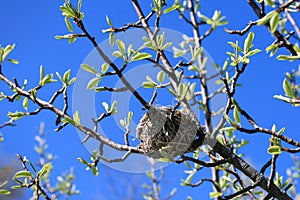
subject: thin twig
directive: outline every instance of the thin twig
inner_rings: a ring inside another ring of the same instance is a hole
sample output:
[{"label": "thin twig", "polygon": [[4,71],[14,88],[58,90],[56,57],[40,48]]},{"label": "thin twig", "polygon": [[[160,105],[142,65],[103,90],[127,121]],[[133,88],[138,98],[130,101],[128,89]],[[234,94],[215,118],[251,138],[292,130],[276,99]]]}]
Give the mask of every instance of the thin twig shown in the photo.
[{"label": "thin twig", "polygon": [[251,28],[252,26],[258,24],[255,22],[250,21],[247,25],[243,30],[230,30],[226,28],[225,29],[226,32],[230,34],[237,34],[241,36],[242,36],[248,32]]}]

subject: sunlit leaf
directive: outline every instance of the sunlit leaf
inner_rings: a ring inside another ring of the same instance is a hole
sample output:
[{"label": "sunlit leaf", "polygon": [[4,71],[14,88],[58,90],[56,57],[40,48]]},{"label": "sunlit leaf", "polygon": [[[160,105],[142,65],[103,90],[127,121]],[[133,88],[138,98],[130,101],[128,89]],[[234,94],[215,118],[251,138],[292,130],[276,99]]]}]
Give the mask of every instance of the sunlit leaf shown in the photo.
[{"label": "sunlit leaf", "polygon": [[270,21],[271,18],[275,15],[276,15],[276,11],[272,11],[270,12],[262,18],[256,21],[257,23],[257,25],[263,25]]},{"label": "sunlit leaf", "polygon": [[292,61],[299,60],[300,58],[300,52],[299,54],[294,56],[292,54],[291,56],[287,55],[281,55],[277,56],[277,59],[280,60],[285,60]]},{"label": "sunlit leaf", "polygon": [[80,122],[80,116],[78,111],[77,111],[73,114],[73,118],[76,125],[77,123],[79,126]]},{"label": "sunlit leaf", "polygon": [[272,33],[274,33],[276,31],[280,18],[280,17],[279,13],[275,12],[277,13],[270,19],[270,28]]},{"label": "sunlit leaf", "polygon": [[88,84],[87,87],[87,89],[92,89],[97,86],[98,86],[98,85],[101,80],[101,78],[100,77],[96,77],[92,79],[91,79]]},{"label": "sunlit leaf", "polygon": [[0,189],[0,195],[9,195],[12,193],[8,190],[4,189]]},{"label": "sunlit leaf", "polygon": [[102,105],[105,109],[108,114],[110,110],[110,106],[105,102],[102,102]]},{"label": "sunlit leaf", "polygon": [[158,71],[157,77],[157,81],[161,83],[164,81],[165,76],[165,72],[161,71],[159,73]]},{"label": "sunlit leaf", "polygon": [[115,114],[117,113],[116,104],[117,106],[117,102],[118,101],[114,100],[111,106],[110,113]]},{"label": "sunlit leaf", "polygon": [[252,46],[252,44],[254,37],[254,33],[252,32],[250,32],[244,42],[244,52],[245,54],[249,51]]},{"label": "sunlit leaf", "polygon": [[240,114],[238,110],[237,106],[235,106],[233,112],[235,121],[239,124],[241,123],[240,118]]},{"label": "sunlit leaf", "polygon": [[109,45],[112,45],[110,46],[114,45],[114,34],[112,31],[109,35]]},{"label": "sunlit leaf", "polygon": [[113,56],[121,58],[125,58],[123,57],[126,56],[119,51],[114,51],[112,54]]},{"label": "sunlit leaf", "polygon": [[24,109],[27,111],[28,109],[28,99],[26,96],[23,100],[22,104]]},{"label": "sunlit leaf", "polygon": [[144,88],[153,88],[157,85],[155,83],[151,82],[146,81],[148,82],[143,82],[142,85]]},{"label": "sunlit leaf", "polygon": [[78,3],[77,10],[79,14],[82,6],[82,0],[78,0]]},{"label": "sunlit leaf", "polygon": [[118,48],[122,54],[123,55],[127,54],[126,53],[126,48],[124,42],[121,40],[117,39],[116,41]]},{"label": "sunlit leaf", "polygon": [[87,64],[82,64],[80,65],[82,69],[93,74],[98,74],[98,72],[91,66]]},{"label": "sunlit leaf", "polygon": [[110,65],[107,63],[103,63],[101,66],[101,71],[103,74],[106,73]]},{"label": "sunlit leaf", "polygon": [[52,169],[52,164],[51,163],[48,163],[44,164],[41,170],[37,173],[37,177],[39,178],[50,172]]},{"label": "sunlit leaf", "polygon": [[175,4],[170,7],[164,10],[163,13],[166,14],[181,7],[180,5],[176,4]]},{"label": "sunlit leaf", "polygon": [[23,171],[19,171],[15,174],[14,178],[18,178],[29,177],[33,177],[33,176],[30,171],[29,171],[21,170]]},{"label": "sunlit leaf", "polygon": [[130,124],[132,119],[133,113],[131,110],[130,112],[128,112],[127,120],[128,124]]},{"label": "sunlit leaf", "polygon": [[112,23],[109,17],[108,16],[107,14],[106,16],[106,20],[108,25],[112,27]]},{"label": "sunlit leaf", "polygon": [[68,70],[64,73],[63,78],[64,83],[67,83],[69,80],[70,76],[70,72],[71,70],[70,69]]},{"label": "sunlit leaf", "polygon": [[2,54],[2,59],[0,60],[5,60],[6,58],[15,47],[15,44],[11,44],[13,45],[7,45],[4,49],[3,56]]},{"label": "sunlit leaf", "polygon": [[284,79],[283,84],[283,88],[286,95],[286,96],[291,97],[293,97],[294,96],[292,86],[291,88],[290,82],[286,79]]},{"label": "sunlit leaf", "polygon": [[6,60],[14,64],[19,64],[19,61],[15,59],[8,59]]},{"label": "sunlit leaf", "polygon": [[73,28],[71,23],[70,22],[68,17],[65,17],[64,19],[67,27],[70,32],[73,32]]},{"label": "sunlit leaf", "polygon": [[272,146],[268,148],[268,153],[273,155],[277,155],[281,153],[282,151],[281,152],[281,147],[276,145]]},{"label": "sunlit leaf", "polygon": [[153,57],[151,55],[151,54],[143,52],[142,53],[138,53],[132,57],[131,58],[132,61],[142,60],[145,59]]}]

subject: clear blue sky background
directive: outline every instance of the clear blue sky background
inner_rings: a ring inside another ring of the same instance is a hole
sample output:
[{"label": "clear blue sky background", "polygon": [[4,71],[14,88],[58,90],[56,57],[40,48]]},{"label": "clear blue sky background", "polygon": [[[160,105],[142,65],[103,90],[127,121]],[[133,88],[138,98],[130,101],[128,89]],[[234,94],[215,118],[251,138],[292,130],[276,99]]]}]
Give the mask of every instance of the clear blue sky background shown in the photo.
[{"label": "clear blue sky background", "polygon": [[[11,0],[1,4],[0,10],[1,16],[0,25],[1,29],[0,36],[0,43],[3,47],[8,44],[16,43],[16,48],[10,56],[20,61],[20,65],[14,65],[7,63],[3,64],[3,71],[9,78],[16,77],[20,82],[27,77],[30,87],[38,83],[39,66],[43,64],[46,73],[64,72],[71,67],[73,76],[75,77],[80,65],[93,47],[86,39],[79,39],[70,46],[67,41],[53,39],[55,35],[62,35],[68,32],[59,8],[63,1],[21,1]],[[34,137],[37,133],[40,122],[45,122],[46,136],[50,146],[49,151],[59,157],[54,163],[54,177],[74,165],[76,176],[76,183],[81,192],[80,196],[75,196],[71,199],[126,199],[128,195],[133,195],[133,199],[141,199],[141,185],[148,181],[143,174],[124,173],[110,168],[104,165],[100,165],[100,175],[95,177],[89,172],[85,172],[83,165],[76,160],[77,157],[89,158],[89,153],[80,142],[78,135],[74,128],[69,126],[58,133],[54,133],[55,115],[44,110],[40,115],[30,117],[17,121],[18,126],[5,128],[0,131],[6,139],[0,145],[0,164],[5,163],[7,156],[11,159],[15,159],[13,154],[18,153],[28,156],[32,160],[39,159],[33,149],[35,144]],[[294,108],[273,98],[274,94],[283,94],[282,85],[284,73],[298,67],[299,63],[280,62],[273,58],[269,59],[268,55],[263,51],[258,55],[253,57],[249,66],[240,81],[244,85],[237,90],[237,99],[242,107],[249,112],[260,125],[271,129],[273,123],[280,127],[286,127],[286,134],[297,139],[299,138],[299,108]],[[114,26],[121,26],[138,20],[130,1],[119,1],[83,1],[82,9],[85,14],[84,21],[88,30],[96,37],[98,42],[107,39],[107,35],[100,31],[107,27],[105,15],[109,14]],[[242,29],[249,21],[257,19],[252,10],[248,5],[247,1],[233,0],[224,2],[220,0],[213,1],[203,1],[202,11],[204,15],[212,16],[215,9],[221,10],[229,22],[226,26],[230,29]],[[174,199],[183,199],[189,195],[195,199],[199,199],[199,193],[204,199],[208,199],[211,188],[209,184],[204,184],[203,187],[195,188],[179,187],[180,180],[187,176],[182,172],[185,168],[184,164],[180,165],[173,164],[165,168],[165,177],[162,183],[162,193],[164,197],[174,186],[178,189]],[[203,42],[203,46],[209,53],[215,62],[221,65],[228,56],[224,53],[232,49],[226,42],[238,40],[243,41],[244,37],[226,34],[222,26]],[[241,151],[246,154],[245,158],[258,169],[271,157],[267,153],[268,137],[261,134],[249,136],[239,132],[238,137],[251,140],[249,146]],[[263,49],[274,41],[265,28],[255,27],[252,29],[256,34],[254,42],[256,48]],[[192,33],[190,29],[184,30],[174,14],[170,14],[162,19],[161,26],[183,32],[191,37]],[[7,120],[6,115],[7,111],[21,109],[21,105],[17,103],[12,104],[5,101],[0,105],[0,123]],[[285,176],[285,170],[293,164],[289,155],[283,154],[278,160],[278,167],[281,174]],[[150,10],[150,0],[143,0],[142,5],[146,13]],[[205,177],[210,170],[199,171],[198,178]],[[1,91],[7,91],[4,84],[0,83]],[[43,97],[48,98],[52,94],[45,91]],[[48,89],[58,88],[59,84]]]}]

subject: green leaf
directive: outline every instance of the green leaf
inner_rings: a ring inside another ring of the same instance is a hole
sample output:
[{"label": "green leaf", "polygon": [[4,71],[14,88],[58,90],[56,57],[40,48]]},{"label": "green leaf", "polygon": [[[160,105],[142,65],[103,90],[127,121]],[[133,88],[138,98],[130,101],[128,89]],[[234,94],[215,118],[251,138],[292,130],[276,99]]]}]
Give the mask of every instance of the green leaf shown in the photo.
[{"label": "green leaf", "polygon": [[258,53],[262,51],[259,49],[255,49],[253,50],[252,50],[248,52],[243,56],[245,57],[249,57]]},{"label": "green leaf", "polygon": [[80,123],[80,118],[79,111],[76,111],[73,115],[73,117],[75,124],[79,125]]},{"label": "green leaf", "polygon": [[14,64],[19,64],[19,61],[15,59],[8,59],[6,60]]},{"label": "green leaf", "polygon": [[85,160],[82,158],[77,158],[78,161],[86,165],[89,165],[89,163]]},{"label": "green leaf", "polygon": [[23,188],[26,186],[22,185],[15,185],[10,188],[14,189],[18,189]]},{"label": "green leaf", "polygon": [[62,77],[61,76],[57,71],[56,73],[57,77],[59,78],[62,83],[64,82]]},{"label": "green leaf", "polygon": [[181,7],[179,4],[175,4],[170,7],[164,10],[163,13],[166,14]]},{"label": "green leaf", "polygon": [[244,42],[244,54],[246,54],[251,49],[253,40],[254,38],[254,33],[252,32],[250,32]]},{"label": "green leaf", "polygon": [[238,110],[237,106],[235,106],[233,112],[235,121],[239,124],[241,124],[240,118],[240,114]]},{"label": "green leaf", "polygon": [[236,40],[236,43],[230,42],[227,43],[234,48],[235,52],[235,53],[240,52],[242,52],[242,49],[238,46],[238,42]]},{"label": "green leaf", "polygon": [[164,81],[165,76],[165,72],[161,71],[159,73],[158,71],[157,77],[157,81],[161,83]]},{"label": "green leaf", "polygon": [[172,94],[177,98],[177,94],[176,93],[173,89],[169,88],[168,87],[168,91]]},{"label": "green leaf", "polygon": [[126,53],[126,48],[124,42],[121,40],[117,39],[116,41],[118,48],[122,54],[123,55],[127,54]]},{"label": "green leaf", "polygon": [[237,129],[233,127],[223,127],[225,128],[221,128],[220,131],[233,131]]},{"label": "green leaf", "polygon": [[105,109],[108,114],[110,110],[110,106],[105,102],[102,102],[102,104]]},{"label": "green leaf", "polygon": [[170,162],[171,160],[171,159],[168,153],[162,149],[159,150],[159,151],[165,160],[163,161],[166,162]]},{"label": "green leaf", "polygon": [[257,25],[263,25],[269,22],[271,18],[275,15],[276,15],[276,11],[272,11],[270,12],[262,18],[256,21],[257,23]]},{"label": "green leaf", "polygon": [[92,79],[88,82],[87,87],[87,89],[92,89],[97,86],[98,86],[98,85],[102,78],[98,77],[96,77]]},{"label": "green leaf", "polygon": [[80,13],[80,12],[82,5],[82,0],[78,0],[77,12]]},{"label": "green leaf", "polygon": [[278,44],[274,43],[270,45],[264,50],[268,53],[270,50],[271,50],[275,48],[275,46],[276,48]]},{"label": "green leaf", "polygon": [[120,123],[125,129],[127,126],[127,124],[125,119],[120,119]]},{"label": "green leaf", "polygon": [[265,0],[266,4],[269,6],[273,7],[275,4],[274,5],[274,0]]},{"label": "green leaf", "polygon": [[155,83],[146,81],[147,82],[143,82],[142,85],[144,88],[153,88],[157,85]]},{"label": "green leaf", "polygon": [[127,122],[129,124],[130,124],[132,119],[133,113],[131,110],[129,113],[128,111]]},{"label": "green leaf", "polygon": [[232,125],[234,125],[235,124],[231,118],[226,114],[224,113],[223,115],[228,122]]},{"label": "green leaf", "polygon": [[195,174],[196,173],[192,173],[185,179],[185,183],[189,184],[190,183],[192,179]]},{"label": "green leaf", "polygon": [[23,171],[19,171],[15,174],[14,178],[16,179],[18,178],[29,177],[33,177],[33,176],[30,171],[21,170]]},{"label": "green leaf", "polygon": [[48,163],[44,164],[41,170],[37,173],[37,177],[39,178],[43,176],[51,171],[52,167],[51,163]]},{"label": "green leaf", "polygon": [[273,155],[277,155],[281,153],[282,151],[281,152],[281,147],[276,145],[272,146],[268,148],[268,153]]},{"label": "green leaf", "polygon": [[68,83],[68,85],[70,85],[75,82],[76,78],[74,76]]},{"label": "green leaf", "polygon": [[133,47],[133,46],[134,45],[130,44],[127,49],[127,56],[130,57],[131,53],[134,52]]},{"label": "green leaf", "polygon": [[94,68],[87,64],[81,64],[81,68],[84,70],[93,74],[98,74],[98,73]]},{"label": "green leaf", "polygon": [[70,72],[71,70],[70,69],[66,71],[63,76],[63,81],[64,83],[68,83],[70,76]]},{"label": "green leaf", "polygon": [[174,58],[177,58],[182,56],[186,53],[185,52],[184,50],[181,50],[175,47],[173,47],[174,54]]},{"label": "green leaf", "polygon": [[285,102],[290,103],[292,102],[292,99],[288,97],[285,97],[281,95],[274,95],[273,97],[277,99],[281,100]]},{"label": "green leaf", "polygon": [[15,44],[11,44],[13,45],[7,45],[4,49],[2,56],[2,60],[1,58],[2,61],[6,59],[6,58],[15,47]]},{"label": "green leaf", "polygon": [[168,42],[164,44],[161,48],[161,50],[165,50],[166,49],[172,45],[172,42]]},{"label": "green leaf", "polygon": [[218,197],[220,194],[220,192],[216,191],[214,192],[210,192],[209,195],[211,199]]},{"label": "green leaf", "polygon": [[0,183],[0,188],[4,187],[8,182],[7,180],[2,183]]},{"label": "green leaf", "polygon": [[68,44],[71,44],[76,41],[77,37],[73,36],[75,37],[71,37],[68,42],[70,43]]},{"label": "green leaf", "polygon": [[116,104],[117,106],[117,102],[118,101],[114,100],[111,106],[110,113],[115,114],[117,113]]},{"label": "green leaf", "polygon": [[287,96],[292,98],[294,96],[292,86],[291,88],[290,82],[286,79],[284,79],[283,84],[283,88],[286,95]]},{"label": "green leaf", "polygon": [[151,54],[143,52],[144,53],[138,53],[132,57],[131,58],[132,62],[133,61],[141,60],[153,57],[151,55]]},{"label": "green leaf", "polygon": [[119,51],[115,51],[111,54],[116,57],[123,58],[126,56]]},{"label": "green leaf", "polygon": [[110,46],[114,45],[114,34],[112,31],[109,35],[109,45],[112,45]]},{"label": "green leaf", "polygon": [[22,104],[24,109],[27,111],[28,109],[28,99],[26,96],[23,100]]},{"label": "green leaf", "polygon": [[280,18],[280,14],[276,12],[276,13],[270,20],[270,28],[272,33],[274,33],[276,31]]},{"label": "green leaf", "polygon": [[109,17],[108,16],[107,14],[106,16],[106,20],[108,25],[112,27],[113,26],[111,21]]},{"label": "green leaf", "polygon": [[0,195],[9,195],[12,193],[8,190],[4,189],[0,189]]},{"label": "green leaf", "polygon": [[26,114],[27,113],[19,112],[8,112],[7,116],[10,118],[14,119],[12,120],[17,120],[25,116]]},{"label": "green leaf", "polygon": [[285,55],[281,55],[277,56],[277,59],[280,60],[287,60],[291,61],[298,60],[300,59],[300,52],[298,55],[294,56]]},{"label": "green leaf", "polygon": [[71,23],[70,22],[68,17],[65,17],[64,19],[67,27],[70,32],[73,32],[73,28]]},{"label": "green leaf", "polygon": [[200,54],[203,50],[203,49],[201,46],[200,48],[196,48],[194,52],[193,53],[193,60],[196,60]]},{"label": "green leaf", "polygon": [[276,126],[277,125],[273,124],[271,130],[274,132],[276,132]]},{"label": "green leaf", "polygon": [[36,99],[37,93],[35,88],[31,90],[31,93],[33,97],[33,99]]},{"label": "green leaf", "polygon": [[62,15],[70,18],[75,18],[76,16],[76,15],[71,8],[64,6],[60,6],[60,10],[62,11]]},{"label": "green leaf", "polygon": [[279,135],[283,135],[281,134],[285,131],[285,127],[284,127],[280,129],[277,134]]},{"label": "green leaf", "polygon": [[62,35],[57,35],[56,34],[55,39],[70,39],[77,36],[74,36],[74,34],[67,34],[65,35],[60,36]]},{"label": "green leaf", "polygon": [[44,78],[44,69],[42,65],[40,67],[40,83],[42,83],[42,79]]},{"label": "green leaf", "polygon": [[107,71],[110,66],[108,63],[103,63],[101,66],[101,71],[103,74],[107,72]]},{"label": "green leaf", "polygon": [[75,124],[74,120],[69,117],[64,117],[62,120],[62,122],[65,122],[70,124],[75,125]]},{"label": "green leaf", "polygon": [[96,176],[98,176],[99,172],[98,174],[98,167],[96,166],[97,167],[93,167],[92,170],[93,174]]}]

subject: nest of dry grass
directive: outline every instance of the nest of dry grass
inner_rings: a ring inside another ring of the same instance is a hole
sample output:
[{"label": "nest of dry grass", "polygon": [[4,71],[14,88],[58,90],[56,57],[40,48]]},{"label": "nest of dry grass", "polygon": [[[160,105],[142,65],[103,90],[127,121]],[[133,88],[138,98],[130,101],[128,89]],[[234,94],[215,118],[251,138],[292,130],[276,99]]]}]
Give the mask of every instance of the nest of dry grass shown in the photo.
[{"label": "nest of dry grass", "polygon": [[177,110],[173,111],[170,107],[152,107],[141,119],[136,129],[136,137],[141,141],[139,146],[149,157],[160,158],[165,157],[166,155],[170,158],[174,158],[176,156],[184,154],[188,149],[194,140],[196,135],[199,128],[196,120],[193,115]]}]

